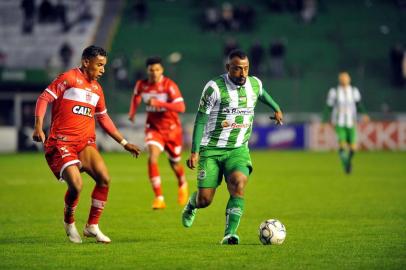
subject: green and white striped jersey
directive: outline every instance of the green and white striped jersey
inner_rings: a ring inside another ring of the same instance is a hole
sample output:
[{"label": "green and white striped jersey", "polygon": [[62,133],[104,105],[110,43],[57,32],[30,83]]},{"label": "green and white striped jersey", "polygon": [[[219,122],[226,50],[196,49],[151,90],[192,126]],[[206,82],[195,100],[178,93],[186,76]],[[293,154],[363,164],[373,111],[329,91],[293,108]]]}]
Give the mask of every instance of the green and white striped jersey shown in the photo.
[{"label": "green and white striped jersey", "polygon": [[229,79],[228,74],[224,74],[206,83],[201,97],[198,111],[202,113],[208,114],[208,121],[204,129],[203,137],[201,142],[201,146],[222,148],[236,148],[247,144],[251,134],[254,115],[254,111],[258,98],[263,92],[262,83],[258,78],[251,76],[248,77],[245,84],[241,86],[236,85]]},{"label": "green and white striped jersey", "polygon": [[345,87],[339,86],[336,88],[331,88],[328,93],[327,101],[327,105],[333,108],[331,116],[331,120],[333,124],[342,127],[354,127],[356,123],[357,111],[356,103],[361,101],[361,96],[359,91],[356,87],[350,86]]}]

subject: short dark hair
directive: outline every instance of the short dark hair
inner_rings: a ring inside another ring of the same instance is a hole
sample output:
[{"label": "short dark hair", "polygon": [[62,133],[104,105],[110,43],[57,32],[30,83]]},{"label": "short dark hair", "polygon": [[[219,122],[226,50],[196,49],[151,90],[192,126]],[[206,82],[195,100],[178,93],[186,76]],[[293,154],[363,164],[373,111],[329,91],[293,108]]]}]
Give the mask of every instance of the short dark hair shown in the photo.
[{"label": "short dark hair", "polygon": [[235,49],[230,52],[228,56],[228,60],[232,60],[235,57],[237,57],[241,59],[246,59],[248,57],[246,53],[243,51],[239,49]]},{"label": "short dark hair", "polygon": [[157,56],[153,56],[148,58],[147,59],[145,63],[146,67],[148,67],[150,65],[157,64],[161,64],[162,66],[162,61],[161,57]]},{"label": "short dark hair", "polygon": [[102,48],[97,46],[91,45],[83,50],[82,55],[82,59],[88,59],[93,58],[98,56],[102,56],[107,57],[107,52]]}]

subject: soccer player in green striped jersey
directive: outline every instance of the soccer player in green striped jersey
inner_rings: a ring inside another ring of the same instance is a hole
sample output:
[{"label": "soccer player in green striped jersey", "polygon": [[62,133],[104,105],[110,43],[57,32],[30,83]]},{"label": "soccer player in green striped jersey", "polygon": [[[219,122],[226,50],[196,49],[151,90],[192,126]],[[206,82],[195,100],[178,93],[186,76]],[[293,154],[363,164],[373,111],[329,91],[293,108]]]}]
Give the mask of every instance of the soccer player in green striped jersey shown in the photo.
[{"label": "soccer player in green striped jersey", "polygon": [[237,231],[244,208],[244,191],[249,176],[253,169],[248,148],[248,141],[251,135],[254,115],[254,110],[258,100],[269,106],[275,112],[273,118],[278,124],[282,124],[282,113],[279,106],[263,88],[262,83],[257,77],[248,76],[249,68],[249,60],[246,54],[238,49],[230,53],[226,67],[227,73],[210,80],[204,88],[200,101],[194,127],[191,153],[186,165],[191,169],[198,168],[197,178],[198,184],[198,190],[192,194],[182,213],[182,222],[185,227],[190,227],[193,222],[198,208],[204,208],[210,205],[214,196],[216,189],[221,183],[224,176],[230,196],[226,208],[226,224],[224,237],[220,243],[225,244],[239,244],[239,238]]},{"label": "soccer player in green striped jersey", "polygon": [[362,121],[368,122],[369,118],[366,114],[365,108],[361,102],[361,96],[359,90],[351,85],[351,78],[347,71],[339,72],[338,79],[339,85],[335,88],[331,88],[328,93],[327,104],[323,118],[325,123],[330,113],[331,115],[331,122],[335,128],[339,145],[339,154],[345,173],[350,174],[352,170],[352,159],[357,148],[357,133],[356,129],[357,117],[357,111],[364,113]]}]

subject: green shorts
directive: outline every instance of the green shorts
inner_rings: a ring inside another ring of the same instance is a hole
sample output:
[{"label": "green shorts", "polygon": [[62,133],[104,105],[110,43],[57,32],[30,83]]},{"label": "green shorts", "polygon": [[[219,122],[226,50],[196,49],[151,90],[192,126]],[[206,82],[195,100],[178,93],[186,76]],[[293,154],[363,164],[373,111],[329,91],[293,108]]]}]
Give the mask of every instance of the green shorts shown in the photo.
[{"label": "green shorts", "polygon": [[224,175],[226,179],[233,171],[240,171],[249,176],[253,169],[251,159],[248,148],[246,146],[233,149],[214,149],[212,148],[208,149],[202,148],[199,154],[200,158],[199,158],[197,179],[199,188],[217,188],[221,183]]},{"label": "green shorts", "polygon": [[355,144],[357,139],[357,135],[356,128],[354,127],[348,128],[350,127],[343,127],[337,126],[335,127],[338,140],[339,143],[343,143],[345,142],[351,144]]}]

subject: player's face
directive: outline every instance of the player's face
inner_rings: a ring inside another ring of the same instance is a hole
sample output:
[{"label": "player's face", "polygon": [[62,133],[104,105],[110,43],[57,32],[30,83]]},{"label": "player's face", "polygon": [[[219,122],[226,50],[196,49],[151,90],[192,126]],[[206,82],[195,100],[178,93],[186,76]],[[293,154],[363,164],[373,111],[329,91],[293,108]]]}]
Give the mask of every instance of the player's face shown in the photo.
[{"label": "player's face", "polygon": [[104,74],[105,70],[105,66],[107,62],[107,57],[103,56],[98,55],[98,56],[88,59],[83,59],[82,61],[82,65],[87,75],[90,80],[97,80]]},{"label": "player's face", "polygon": [[241,59],[238,57],[234,57],[234,58],[230,60],[228,64],[226,66],[227,71],[230,78],[235,84],[240,85],[244,85],[248,76],[249,68],[249,61],[247,57],[243,59]]},{"label": "player's face", "polygon": [[147,72],[149,81],[155,83],[159,81],[162,76],[164,70],[161,64],[152,64],[147,67]]},{"label": "player's face", "polygon": [[351,79],[348,73],[346,72],[342,72],[344,73],[340,73],[338,78],[339,82],[339,84],[343,86],[347,86],[350,85],[351,81]]}]

